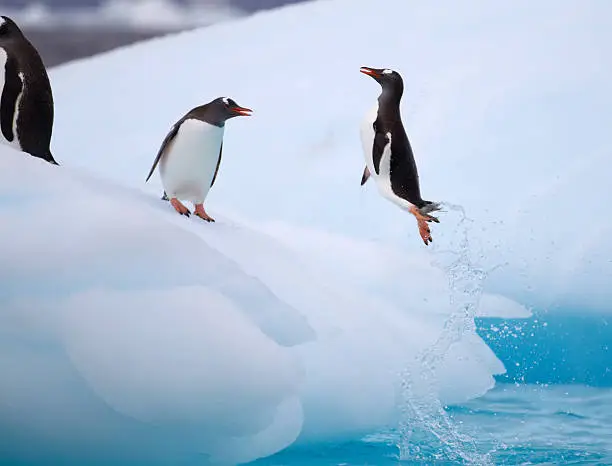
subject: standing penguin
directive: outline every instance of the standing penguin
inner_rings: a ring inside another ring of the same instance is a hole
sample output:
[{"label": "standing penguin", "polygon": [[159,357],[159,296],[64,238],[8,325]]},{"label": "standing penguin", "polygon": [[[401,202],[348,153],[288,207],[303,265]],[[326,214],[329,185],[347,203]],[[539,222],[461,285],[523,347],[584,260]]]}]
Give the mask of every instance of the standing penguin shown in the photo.
[{"label": "standing penguin", "polygon": [[251,116],[252,110],[240,106],[233,100],[227,97],[220,97],[204,105],[195,107],[174,124],[162,143],[146,180],[147,182],[158,164],[160,165],[160,173],[164,191],[163,199],[169,199],[171,204],[179,214],[189,216],[191,212],[179,199],[190,201],[195,205],[194,214],[205,220],[214,223],[214,219],[207,214],[203,205],[209,191],[216,179],[221,161],[225,124],[226,120],[238,116]]},{"label": "standing penguin", "polygon": [[362,187],[371,175],[375,180],[379,193],[384,197],[413,214],[417,221],[420,235],[426,245],[433,240],[427,222],[439,223],[438,219],[428,214],[441,209],[438,203],[424,200],[421,196],[418,173],[411,146],[402,123],[400,112],[400,102],[403,92],[403,80],[399,73],[393,70],[361,67],[359,71],[375,79],[383,88],[377,102],[364,119],[360,130],[366,165],[361,180]]},{"label": "standing penguin", "polygon": [[50,147],[54,116],[54,103],[50,83],[43,61],[35,48],[28,40],[14,21],[5,16],[0,16],[0,76],[2,87],[0,102],[0,132],[9,145],[17,149],[56,165],[58,165],[51,154]]}]

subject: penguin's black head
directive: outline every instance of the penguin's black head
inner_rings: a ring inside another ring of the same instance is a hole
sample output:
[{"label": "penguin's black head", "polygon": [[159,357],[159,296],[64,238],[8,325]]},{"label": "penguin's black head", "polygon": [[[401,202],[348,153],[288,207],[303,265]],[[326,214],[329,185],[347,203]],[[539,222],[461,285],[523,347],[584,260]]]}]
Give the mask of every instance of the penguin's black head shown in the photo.
[{"label": "penguin's black head", "polygon": [[251,116],[252,110],[248,108],[243,107],[239,105],[232,99],[228,97],[220,97],[216,99],[210,104],[214,107],[215,114],[216,112],[223,120],[227,120],[234,117],[239,116]]},{"label": "penguin's black head", "polygon": [[225,121],[237,116],[250,116],[252,112],[251,109],[240,106],[232,99],[228,97],[219,97],[204,105],[192,110],[194,116],[213,125],[220,126],[224,126]]},{"label": "penguin's black head", "polygon": [[6,16],[0,16],[0,39],[7,38],[13,36],[21,36],[22,32],[14,21],[10,18]]},{"label": "penguin's black head", "polygon": [[397,94],[401,95],[403,91],[403,80],[401,76],[397,71],[387,68],[381,69],[366,67],[361,67],[359,71],[371,77],[381,85],[383,91],[389,90]]}]

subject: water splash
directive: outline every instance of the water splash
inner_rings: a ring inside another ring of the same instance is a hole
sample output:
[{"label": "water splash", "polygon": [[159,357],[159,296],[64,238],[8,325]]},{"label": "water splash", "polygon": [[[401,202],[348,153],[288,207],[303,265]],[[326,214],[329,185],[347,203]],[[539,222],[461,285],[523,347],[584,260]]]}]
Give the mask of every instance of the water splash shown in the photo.
[{"label": "water splash", "polygon": [[439,385],[436,374],[439,366],[453,345],[461,340],[465,334],[475,332],[474,316],[482,293],[482,289],[487,273],[475,265],[470,258],[469,232],[472,222],[465,214],[463,207],[443,201],[442,206],[461,215],[452,238],[456,243],[443,250],[434,249],[436,259],[434,265],[443,269],[448,277],[450,293],[450,301],[453,311],[449,316],[437,341],[431,346],[416,356],[416,360],[401,373],[401,395],[402,421],[399,429],[400,439],[398,444],[401,460],[431,459],[432,453],[424,451],[417,436],[420,432],[435,437],[440,444],[438,452],[433,454],[434,458],[461,462],[465,464],[492,464],[489,455],[479,453],[476,443],[471,437],[460,432],[446,412],[438,397]]}]

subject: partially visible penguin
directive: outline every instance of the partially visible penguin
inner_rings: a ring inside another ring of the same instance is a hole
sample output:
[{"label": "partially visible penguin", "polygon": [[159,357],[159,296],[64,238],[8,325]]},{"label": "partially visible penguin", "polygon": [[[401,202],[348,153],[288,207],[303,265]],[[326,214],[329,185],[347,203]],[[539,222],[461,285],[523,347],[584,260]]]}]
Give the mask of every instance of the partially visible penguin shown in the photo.
[{"label": "partially visible penguin", "polygon": [[51,87],[45,66],[38,52],[25,36],[15,22],[6,16],[0,16],[0,76],[2,87],[0,102],[0,133],[7,143],[17,149],[56,165],[50,149],[54,116],[54,105]]},{"label": "partially visible penguin", "polygon": [[214,222],[213,218],[208,215],[203,204],[210,189],[215,183],[221,161],[225,123],[228,119],[238,116],[251,116],[252,110],[238,105],[235,101],[227,97],[219,97],[204,105],[195,107],[174,124],[162,143],[146,180],[148,181],[158,164],[164,191],[163,199],[169,200],[171,204],[179,214],[188,216],[192,213],[180,200],[189,201],[195,205],[194,214],[206,221]]},{"label": "partially visible penguin", "polygon": [[420,235],[426,246],[433,241],[428,222],[440,223],[438,219],[428,214],[441,209],[439,204],[431,201],[424,200],[421,196],[418,173],[412,149],[401,120],[400,103],[404,88],[402,78],[398,72],[390,69],[379,69],[361,66],[360,71],[376,80],[381,86],[382,90],[377,102],[363,120],[360,131],[366,165],[361,180],[361,185],[365,184],[370,177],[374,179],[380,194],[402,208],[406,209],[416,218]]}]

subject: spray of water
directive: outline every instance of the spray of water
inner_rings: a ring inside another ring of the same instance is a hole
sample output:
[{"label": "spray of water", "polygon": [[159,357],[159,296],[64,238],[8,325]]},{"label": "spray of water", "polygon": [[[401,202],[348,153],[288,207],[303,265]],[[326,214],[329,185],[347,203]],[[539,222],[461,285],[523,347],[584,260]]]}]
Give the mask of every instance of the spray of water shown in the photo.
[{"label": "spray of water", "polygon": [[444,250],[435,250],[435,265],[443,269],[448,277],[452,310],[437,341],[417,356],[415,361],[406,368],[401,375],[401,397],[402,419],[399,430],[400,437],[398,446],[401,460],[418,460],[431,459],[432,454],[423,451],[423,442],[416,438],[417,433],[424,433],[437,439],[440,445],[439,450],[434,459],[457,461],[466,464],[492,464],[489,455],[479,453],[475,440],[460,432],[448,415],[438,398],[439,384],[436,374],[439,366],[454,344],[461,340],[464,335],[475,331],[474,317],[482,292],[483,283],[486,277],[486,272],[474,264],[470,258],[469,232],[472,221],[466,217],[464,209],[460,206],[445,202],[441,204],[449,211],[458,212],[460,216],[451,244]]}]

